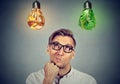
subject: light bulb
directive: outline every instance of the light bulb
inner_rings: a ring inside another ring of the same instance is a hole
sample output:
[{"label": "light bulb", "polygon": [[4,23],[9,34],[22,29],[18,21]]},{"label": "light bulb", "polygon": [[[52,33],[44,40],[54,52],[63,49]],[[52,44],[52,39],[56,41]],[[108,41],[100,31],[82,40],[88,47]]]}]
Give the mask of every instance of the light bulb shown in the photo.
[{"label": "light bulb", "polygon": [[87,0],[84,4],[84,11],[83,9],[81,16],[80,14],[79,23],[80,27],[82,27],[84,29],[88,30],[92,30],[95,26],[96,25],[96,21],[93,10],[92,11],[92,6],[91,2]]},{"label": "light bulb", "polygon": [[31,12],[28,17],[27,21],[29,26],[30,26],[31,29],[37,30],[42,29],[45,23],[45,20],[43,14],[42,16],[42,12],[40,8],[40,4],[37,0],[33,2],[33,6]]}]

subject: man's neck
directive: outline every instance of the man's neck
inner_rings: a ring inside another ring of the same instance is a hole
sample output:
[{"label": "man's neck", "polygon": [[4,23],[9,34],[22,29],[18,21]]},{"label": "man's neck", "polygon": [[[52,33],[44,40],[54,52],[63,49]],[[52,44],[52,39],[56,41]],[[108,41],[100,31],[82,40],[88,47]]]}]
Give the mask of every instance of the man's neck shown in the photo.
[{"label": "man's neck", "polygon": [[63,76],[69,73],[71,69],[71,67],[72,66],[68,65],[66,67],[59,70],[59,74],[57,75],[62,76]]}]

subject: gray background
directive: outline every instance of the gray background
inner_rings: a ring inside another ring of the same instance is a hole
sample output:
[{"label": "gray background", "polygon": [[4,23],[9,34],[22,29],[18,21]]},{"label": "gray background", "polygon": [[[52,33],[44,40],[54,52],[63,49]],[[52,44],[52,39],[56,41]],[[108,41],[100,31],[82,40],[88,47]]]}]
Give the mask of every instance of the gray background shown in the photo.
[{"label": "gray background", "polygon": [[89,0],[92,2],[93,6],[93,10],[97,21],[96,28],[91,31],[87,31],[82,29],[78,26],[78,21],[81,13],[83,9],[83,4],[85,0],[39,0],[41,3],[41,8],[43,13],[45,17],[45,26],[40,30],[31,30],[27,24],[27,17],[31,10],[32,6],[32,4],[34,0],[1,0],[0,3],[0,84],[25,84],[26,77],[32,72],[36,71],[42,68],[43,68],[44,64],[49,61],[49,57],[46,53],[46,50],[48,38],[51,33],[55,30],[62,28],[67,28],[72,30],[75,36],[77,43],[75,60],[74,58],[71,63],[76,69],[94,76],[98,83],[99,84],[120,84],[120,73],[119,69],[120,65],[119,60],[120,60],[119,53],[120,45],[119,47],[120,42],[119,35],[120,27],[118,26],[120,23],[119,18],[120,20],[120,13],[119,0]]}]

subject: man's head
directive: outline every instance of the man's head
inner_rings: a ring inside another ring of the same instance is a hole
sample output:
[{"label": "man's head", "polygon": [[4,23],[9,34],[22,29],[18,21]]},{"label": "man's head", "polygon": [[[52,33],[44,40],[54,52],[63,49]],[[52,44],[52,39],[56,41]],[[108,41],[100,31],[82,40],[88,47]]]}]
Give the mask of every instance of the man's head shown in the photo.
[{"label": "man's head", "polygon": [[47,51],[50,57],[50,61],[54,63],[59,67],[61,68],[65,68],[70,65],[70,60],[74,58],[75,50],[74,52],[75,45],[76,47],[76,42],[71,31],[67,29],[61,29],[59,30],[58,30],[52,33],[50,37],[49,36],[49,41]]},{"label": "man's head", "polygon": [[74,37],[72,31],[68,29],[60,29],[52,33],[50,37],[49,38],[49,43],[47,44],[51,44],[52,40],[57,36],[67,36],[73,39],[74,44],[74,48],[76,46],[76,42]]}]

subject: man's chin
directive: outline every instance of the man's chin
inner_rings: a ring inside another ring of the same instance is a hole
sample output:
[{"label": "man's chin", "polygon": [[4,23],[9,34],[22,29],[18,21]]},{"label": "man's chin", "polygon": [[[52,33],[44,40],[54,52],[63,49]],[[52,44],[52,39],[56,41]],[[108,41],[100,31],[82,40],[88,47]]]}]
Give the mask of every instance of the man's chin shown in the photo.
[{"label": "man's chin", "polygon": [[58,63],[56,63],[52,61],[50,62],[54,63],[59,69],[63,69],[64,67],[62,64],[57,62]]},{"label": "man's chin", "polygon": [[57,64],[56,65],[59,69],[63,69],[65,67]]}]

